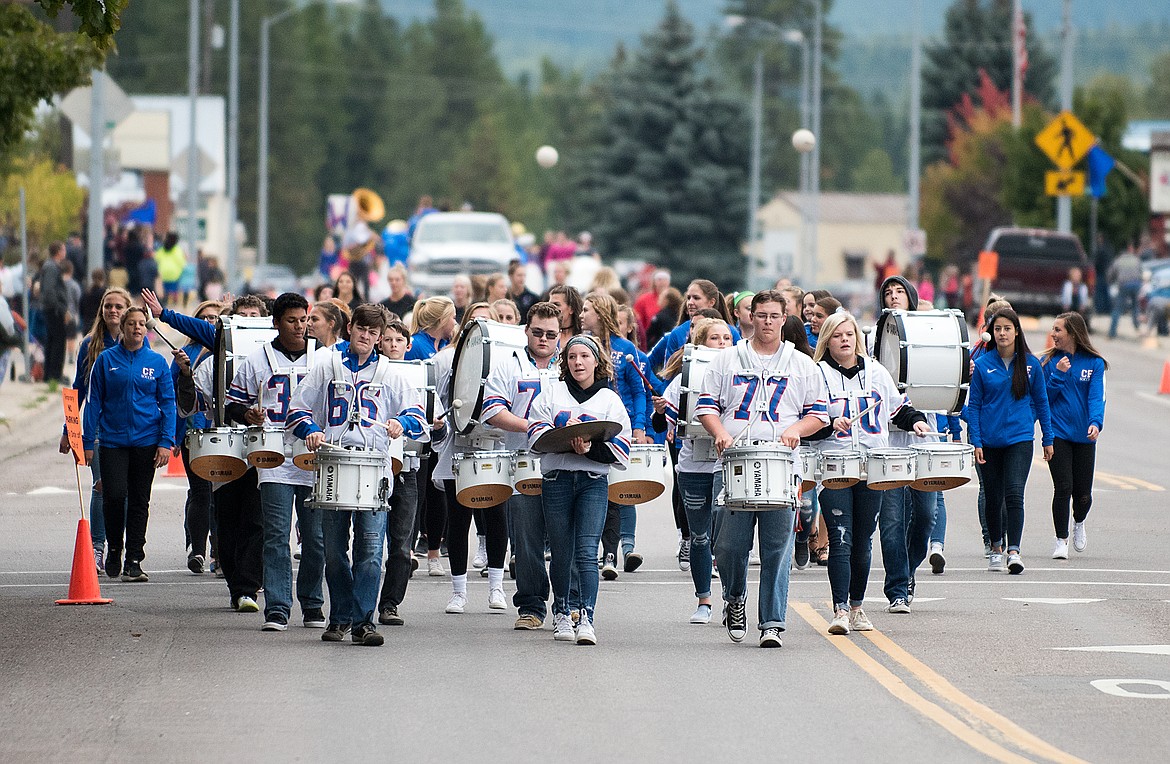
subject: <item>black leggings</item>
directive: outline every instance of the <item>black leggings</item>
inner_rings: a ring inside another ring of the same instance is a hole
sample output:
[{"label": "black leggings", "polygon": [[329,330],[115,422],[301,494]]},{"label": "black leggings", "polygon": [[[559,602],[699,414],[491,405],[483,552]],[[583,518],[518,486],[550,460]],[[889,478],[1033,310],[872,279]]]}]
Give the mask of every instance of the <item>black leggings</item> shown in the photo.
[{"label": "black leggings", "polygon": [[1052,510],[1055,533],[1058,538],[1067,539],[1069,534],[1069,516],[1071,499],[1073,519],[1076,523],[1084,522],[1091,508],[1095,460],[1095,443],[1079,443],[1058,438],[1054,440],[1054,453],[1049,465],[1054,487]]},{"label": "black leggings", "polygon": [[[459,503],[456,498],[455,480],[444,480],[444,486],[447,500],[448,518],[447,545],[452,576],[466,575],[469,549],[468,540],[474,510]],[[490,508],[482,508],[488,557],[488,568],[500,569],[504,567],[508,541],[505,509],[506,503]]]},{"label": "black leggings", "polygon": [[677,469],[679,450],[668,444],[668,451],[672,464],[671,475],[673,482],[672,507],[675,523],[683,539],[691,539],[691,534],[688,520],[682,500],[681,491],[678,484]]},{"label": "black leggings", "polygon": [[438,552],[441,548],[448,519],[447,499],[444,491],[436,487],[431,478],[439,456],[432,451],[427,458],[422,460],[418,474],[419,483],[418,494],[419,507],[418,516],[421,527],[427,538],[428,551]]},{"label": "black leggings", "polygon": [[111,556],[118,556],[125,547],[126,563],[143,561],[150,501],[155,470],[154,462],[156,446],[119,448],[101,445],[99,468],[103,485],[103,509],[108,546]]}]

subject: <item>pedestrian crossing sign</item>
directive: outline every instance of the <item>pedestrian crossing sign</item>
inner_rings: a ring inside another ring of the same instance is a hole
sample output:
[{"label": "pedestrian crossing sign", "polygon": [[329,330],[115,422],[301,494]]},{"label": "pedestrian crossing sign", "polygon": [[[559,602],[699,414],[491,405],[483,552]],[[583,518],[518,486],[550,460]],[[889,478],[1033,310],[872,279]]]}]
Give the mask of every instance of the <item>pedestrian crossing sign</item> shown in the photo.
[{"label": "pedestrian crossing sign", "polygon": [[1035,144],[1062,170],[1069,170],[1084,157],[1096,142],[1096,138],[1072,112],[1063,111],[1036,135]]},{"label": "pedestrian crossing sign", "polygon": [[1083,196],[1085,192],[1086,177],[1084,172],[1059,170],[1046,172],[1045,185],[1047,196]]}]

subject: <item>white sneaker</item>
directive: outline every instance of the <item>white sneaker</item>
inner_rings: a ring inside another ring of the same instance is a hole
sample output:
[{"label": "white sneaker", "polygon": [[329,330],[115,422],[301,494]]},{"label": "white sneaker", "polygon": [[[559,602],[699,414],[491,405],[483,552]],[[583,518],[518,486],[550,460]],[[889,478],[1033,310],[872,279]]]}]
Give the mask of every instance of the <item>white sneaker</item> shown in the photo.
[{"label": "white sneaker", "polygon": [[478,536],[478,548],[471,565],[477,570],[486,568],[487,563],[486,536]]},{"label": "white sneaker", "polygon": [[1009,574],[1018,575],[1024,571],[1024,566],[1019,552],[1010,552],[1007,556],[1007,565]]},{"label": "white sneaker", "polygon": [[753,549],[749,555],[749,566],[760,566],[761,562],[759,553]]},{"label": "white sneaker", "polygon": [[553,637],[555,641],[574,641],[575,639],[573,624],[570,616],[563,614],[555,614],[554,621]]},{"label": "white sneaker", "polygon": [[711,605],[700,604],[690,618],[689,623],[699,625],[705,625],[710,623],[711,615]]},{"label": "white sneaker", "polygon": [[581,645],[597,645],[597,640],[596,633],[593,625],[588,618],[582,617],[577,625],[576,634],[576,644]]},{"label": "white sneaker", "polygon": [[1087,538],[1084,521],[1079,523],[1074,523],[1073,532],[1073,540],[1072,544],[1073,548],[1076,552],[1084,552],[1087,546]]},{"label": "white sneaker", "polygon": [[932,574],[939,575],[943,573],[945,568],[946,562],[943,544],[939,542],[931,542],[929,549],[929,562],[931,566]]},{"label": "white sneaker", "polygon": [[991,552],[988,558],[989,562],[988,567],[988,572],[1004,572],[1006,568],[1004,560],[1004,555],[1000,553]]},{"label": "white sneaker", "polygon": [[867,616],[862,608],[851,608],[849,612],[849,626],[852,631],[870,631],[874,628]]},{"label": "white sneaker", "polygon": [[835,611],[834,617],[829,626],[828,633],[832,635],[845,635],[849,634],[850,630],[848,610],[843,608]]},{"label": "white sneaker", "polygon": [[500,588],[492,588],[489,592],[488,603],[489,609],[498,610],[504,610],[507,606],[504,591]]},{"label": "white sneaker", "polygon": [[442,577],[446,575],[446,571],[444,569],[440,558],[428,558],[427,565],[427,570],[428,576],[435,577]]},{"label": "white sneaker", "polygon": [[449,614],[464,614],[467,600],[466,594],[462,592],[454,592],[451,597],[444,611]]},{"label": "white sneaker", "polygon": [[1069,545],[1067,539],[1056,538],[1052,555],[1052,559],[1056,560],[1057,559],[1067,560],[1069,556]]}]

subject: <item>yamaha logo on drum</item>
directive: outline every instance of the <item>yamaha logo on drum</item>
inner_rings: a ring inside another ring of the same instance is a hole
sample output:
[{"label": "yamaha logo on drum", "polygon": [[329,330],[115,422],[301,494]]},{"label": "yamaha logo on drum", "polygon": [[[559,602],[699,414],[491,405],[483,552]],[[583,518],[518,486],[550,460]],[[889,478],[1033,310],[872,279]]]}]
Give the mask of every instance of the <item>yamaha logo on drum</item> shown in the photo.
[{"label": "yamaha logo on drum", "polygon": [[754,494],[761,497],[764,493],[762,466],[762,461],[755,461],[753,464],[754,475],[753,476],[753,482]]},{"label": "yamaha logo on drum", "polygon": [[336,500],[336,467],[333,465],[327,465],[323,467],[325,472],[324,481],[324,497],[322,501],[331,502]]}]

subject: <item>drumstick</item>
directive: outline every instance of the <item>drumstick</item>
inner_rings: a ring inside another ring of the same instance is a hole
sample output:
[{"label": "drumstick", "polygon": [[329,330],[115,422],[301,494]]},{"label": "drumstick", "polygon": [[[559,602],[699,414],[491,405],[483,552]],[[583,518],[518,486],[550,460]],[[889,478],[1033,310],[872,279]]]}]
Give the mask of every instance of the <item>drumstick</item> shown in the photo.
[{"label": "drumstick", "polygon": [[172,350],[180,350],[159,330],[159,322],[154,318],[150,318],[147,323],[147,328],[155,333],[166,342],[166,344],[172,348]]},{"label": "drumstick", "polygon": [[647,390],[652,393],[654,392],[652,384],[641,370],[635,360],[634,356],[631,354],[625,354],[625,360],[631,364],[643,382]]},{"label": "drumstick", "polygon": [[848,424],[851,426],[878,407],[880,400],[874,403],[866,409],[860,412],[856,415],[848,420]]}]

